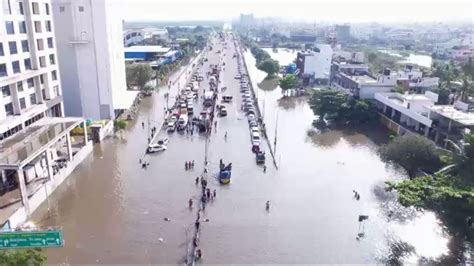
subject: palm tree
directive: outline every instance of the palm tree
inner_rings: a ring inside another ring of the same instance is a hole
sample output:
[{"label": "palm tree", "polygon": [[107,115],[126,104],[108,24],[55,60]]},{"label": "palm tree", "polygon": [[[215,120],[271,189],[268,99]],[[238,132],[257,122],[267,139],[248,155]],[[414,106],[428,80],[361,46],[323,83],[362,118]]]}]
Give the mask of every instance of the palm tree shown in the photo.
[{"label": "palm tree", "polygon": [[470,95],[474,93],[474,88],[473,84],[471,80],[469,80],[467,76],[463,75],[462,78],[462,85],[459,91],[460,95],[459,96],[460,100],[466,103]]},{"label": "palm tree", "polygon": [[450,164],[449,164],[438,171],[437,173],[445,174],[450,172],[453,170],[461,168],[465,166],[468,166],[473,163],[474,159],[474,134],[466,134],[464,140],[460,143],[455,143],[454,141],[447,139],[447,143],[451,145],[453,151],[447,150],[443,150],[448,153]]}]

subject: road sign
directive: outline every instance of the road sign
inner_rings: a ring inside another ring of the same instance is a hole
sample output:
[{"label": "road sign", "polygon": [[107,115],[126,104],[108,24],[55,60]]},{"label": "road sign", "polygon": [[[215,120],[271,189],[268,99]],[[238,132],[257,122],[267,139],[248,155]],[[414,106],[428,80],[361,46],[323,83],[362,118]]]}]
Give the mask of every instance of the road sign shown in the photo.
[{"label": "road sign", "polygon": [[18,232],[6,232],[0,233],[0,249],[30,248],[49,248],[62,247],[63,245],[62,231],[54,230],[56,231],[40,231]]}]

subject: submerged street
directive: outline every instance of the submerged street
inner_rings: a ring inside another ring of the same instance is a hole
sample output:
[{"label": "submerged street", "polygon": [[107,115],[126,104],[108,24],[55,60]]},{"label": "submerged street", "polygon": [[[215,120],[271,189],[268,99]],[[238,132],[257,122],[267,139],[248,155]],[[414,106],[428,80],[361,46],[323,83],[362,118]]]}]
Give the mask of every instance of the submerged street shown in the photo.
[{"label": "submerged street", "polygon": [[[418,213],[397,204],[395,195],[384,191],[384,181],[403,178],[402,173],[382,162],[377,153],[377,146],[388,139],[388,133],[382,128],[358,131],[342,130],[317,131],[311,126],[314,116],[305,98],[280,99],[282,95],[280,89],[265,91],[256,87],[266,75],[255,68],[255,60],[249,52],[244,53],[250,77],[257,91],[258,103],[262,110],[269,138],[272,145],[277,133],[276,169],[273,165],[266,139],[261,141],[266,154],[266,172],[255,161],[255,155],[251,150],[250,134],[247,119],[240,106],[239,80],[234,78],[237,73],[237,59],[232,56],[238,52],[228,36],[227,48],[215,37],[212,51],[204,51],[202,56],[209,58],[199,70],[204,79],[200,85],[199,95],[209,86],[206,77],[210,64],[225,62],[225,70],[221,71],[219,87],[228,87],[222,94],[233,95],[233,102],[226,104],[228,116],[217,118],[217,128],[212,130],[208,149],[209,176],[214,176],[219,168],[219,160],[232,164],[232,178],[229,185],[220,185],[217,179],[209,178],[209,187],[217,192],[216,198],[208,204],[200,219],[210,219],[201,225],[199,248],[203,251],[202,263],[230,264],[236,263],[389,263],[394,256],[405,262],[416,262],[421,256],[435,260],[440,256],[456,256],[462,243],[449,244],[451,237],[443,231],[443,226],[432,212]],[[111,138],[94,147],[94,151],[50,198],[51,210],[49,214],[45,202],[34,215],[32,221],[39,226],[59,225],[63,227],[65,246],[60,249],[47,249],[48,263],[88,264],[92,263],[133,264],[183,263],[190,240],[189,228],[193,228],[196,217],[196,208],[188,209],[188,200],[192,197],[197,206],[201,189],[193,181],[204,170],[205,146],[205,135],[161,131],[159,136],[169,137],[168,149],[164,152],[145,155],[145,160],[150,163],[146,170],[138,162],[144,155],[149,134],[147,125],[159,127],[164,120],[165,93],[169,93],[169,105],[173,103],[179,89],[185,86],[192,72],[190,66],[177,72],[171,79],[174,83],[170,89],[165,87],[142,101],[137,116],[122,137]],[[195,160],[195,169],[185,171],[184,162]],[[368,215],[369,219],[362,224],[358,222],[359,215]],[[352,190],[357,190],[361,196],[360,200],[354,200]],[[198,112],[202,105],[200,98],[195,103]],[[266,200],[271,202],[270,211],[265,210]],[[362,238],[356,239],[358,233],[365,233]]]}]

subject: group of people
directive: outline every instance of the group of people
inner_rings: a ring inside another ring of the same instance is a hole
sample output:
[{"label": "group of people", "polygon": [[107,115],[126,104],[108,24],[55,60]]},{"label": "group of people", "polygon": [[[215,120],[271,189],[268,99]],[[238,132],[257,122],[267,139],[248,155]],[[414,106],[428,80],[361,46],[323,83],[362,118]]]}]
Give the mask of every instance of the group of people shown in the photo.
[{"label": "group of people", "polygon": [[360,195],[357,191],[353,190],[354,196],[354,197],[356,200],[360,200]]},{"label": "group of people", "polygon": [[194,160],[190,161],[186,161],[185,164],[185,170],[189,170],[194,169]]}]

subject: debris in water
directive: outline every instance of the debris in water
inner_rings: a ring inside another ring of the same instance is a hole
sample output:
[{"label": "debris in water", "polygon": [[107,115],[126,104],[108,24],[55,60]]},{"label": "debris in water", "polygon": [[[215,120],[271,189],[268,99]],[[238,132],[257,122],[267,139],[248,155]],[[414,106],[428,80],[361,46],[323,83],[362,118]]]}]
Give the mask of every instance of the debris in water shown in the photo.
[{"label": "debris in water", "polygon": [[162,242],[165,240],[162,238],[158,238],[159,241]]},{"label": "debris in water", "polygon": [[166,218],[165,216],[164,221],[169,221],[167,222],[171,221],[167,216]]}]

